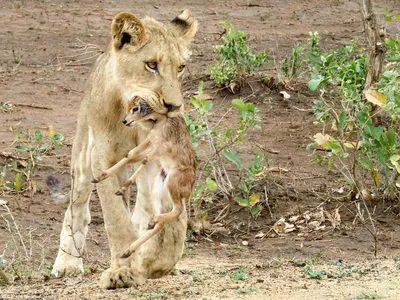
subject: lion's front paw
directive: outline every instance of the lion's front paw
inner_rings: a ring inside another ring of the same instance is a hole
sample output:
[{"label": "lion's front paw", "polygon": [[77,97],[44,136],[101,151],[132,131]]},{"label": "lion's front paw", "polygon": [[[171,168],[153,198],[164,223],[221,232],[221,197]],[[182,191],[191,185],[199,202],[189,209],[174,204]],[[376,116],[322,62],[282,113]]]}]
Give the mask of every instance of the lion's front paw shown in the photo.
[{"label": "lion's front paw", "polygon": [[84,270],[83,271],[83,266],[79,265],[54,265],[52,271],[51,270],[51,275],[58,278],[66,276],[76,276],[82,274],[83,274]]},{"label": "lion's front paw", "polygon": [[108,289],[125,288],[134,286],[135,287],[140,285],[144,283],[144,277],[139,274],[135,271],[125,266],[123,266],[117,269],[109,269],[103,272],[102,276],[101,274],[100,284],[103,289]]}]

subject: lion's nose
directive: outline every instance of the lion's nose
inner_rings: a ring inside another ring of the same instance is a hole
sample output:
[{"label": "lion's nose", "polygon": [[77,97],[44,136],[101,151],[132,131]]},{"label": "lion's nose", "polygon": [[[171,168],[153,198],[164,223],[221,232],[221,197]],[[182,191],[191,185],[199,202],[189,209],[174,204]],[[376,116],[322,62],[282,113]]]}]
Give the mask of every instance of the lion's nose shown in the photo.
[{"label": "lion's nose", "polygon": [[122,122],[123,124],[127,124],[127,120],[125,119],[123,119]]}]

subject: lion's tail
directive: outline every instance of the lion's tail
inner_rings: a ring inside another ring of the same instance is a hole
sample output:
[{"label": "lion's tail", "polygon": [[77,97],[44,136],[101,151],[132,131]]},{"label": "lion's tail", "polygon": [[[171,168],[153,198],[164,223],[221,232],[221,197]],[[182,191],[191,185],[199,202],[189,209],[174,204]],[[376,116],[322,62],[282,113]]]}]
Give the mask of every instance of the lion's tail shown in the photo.
[{"label": "lion's tail", "polygon": [[60,180],[56,177],[52,175],[48,175],[46,178],[46,183],[50,191],[53,201],[57,204],[64,204],[69,202],[70,195],[69,194],[71,193],[65,194],[63,194],[61,185]]}]

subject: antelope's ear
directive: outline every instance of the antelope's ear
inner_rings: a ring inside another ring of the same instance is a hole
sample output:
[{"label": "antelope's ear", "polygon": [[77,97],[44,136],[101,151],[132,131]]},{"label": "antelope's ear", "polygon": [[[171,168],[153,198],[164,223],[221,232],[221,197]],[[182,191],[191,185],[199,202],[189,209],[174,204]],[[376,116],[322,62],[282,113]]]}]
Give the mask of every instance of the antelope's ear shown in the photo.
[{"label": "antelope's ear", "polygon": [[123,12],[116,15],[112,23],[111,28],[111,32],[113,41],[113,45],[115,50],[121,50],[125,46],[129,46],[134,51],[139,49],[147,42],[147,37],[145,29],[141,21],[134,15],[128,12]]},{"label": "antelope's ear", "polygon": [[195,35],[197,31],[197,22],[196,20],[190,11],[190,10],[186,9],[178,16],[174,18],[171,22],[169,26],[170,28],[181,41],[186,47],[191,41]]}]

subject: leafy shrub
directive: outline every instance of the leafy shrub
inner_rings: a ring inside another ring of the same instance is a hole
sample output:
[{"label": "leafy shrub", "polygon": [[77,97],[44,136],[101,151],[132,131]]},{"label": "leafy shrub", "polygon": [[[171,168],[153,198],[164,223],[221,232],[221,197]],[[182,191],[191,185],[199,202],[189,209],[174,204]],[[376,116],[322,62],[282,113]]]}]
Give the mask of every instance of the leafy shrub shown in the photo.
[{"label": "leafy shrub", "polygon": [[22,155],[22,159],[15,159],[6,165],[0,167],[0,194],[3,194],[7,192],[20,192],[24,191],[24,188],[32,189],[31,182],[32,174],[37,163],[43,160],[45,154],[50,155],[53,150],[57,150],[63,146],[62,141],[64,137],[61,133],[55,132],[54,128],[51,125],[47,135],[45,135],[37,128],[33,134],[28,133],[24,136],[18,128],[16,134],[15,142],[17,145],[14,149]]},{"label": "leafy shrub", "polygon": [[[364,93],[364,87],[367,74],[367,57],[365,49],[361,48],[356,41],[339,49],[326,52],[320,51],[317,33],[310,33],[309,50],[306,57],[312,77],[308,85],[310,90],[320,92],[320,98],[314,102],[314,113],[317,122],[324,124],[323,131],[314,135],[312,144],[308,145],[308,149],[317,149],[321,147],[327,151],[323,153],[316,152],[314,162],[321,163],[327,162],[328,166],[337,168],[343,175],[347,183],[352,187],[352,196],[364,195],[365,189],[374,189],[376,194],[388,196],[392,198],[398,196],[398,191],[395,186],[396,180],[400,171],[399,157],[400,139],[398,133],[400,129],[398,118],[400,110],[399,83],[399,63],[395,58],[399,57],[400,41],[399,36],[387,39],[384,44],[388,47],[387,59],[376,90],[370,89]],[[339,103],[331,101],[331,95],[339,96]],[[373,120],[379,112],[381,119],[378,123]],[[374,105],[379,111],[373,110]]]},{"label": "leafy shrub", "polygon": [[282,60],[281,62],[280,73],[279,75],[281,79],[288,82],[295,78],[297,78],[300,74],[301,69],[303,61],[302,62],[303,51],[303,47],[299,44],[296,43],[293,47],[290,55]]},{"label": "leafy shrub", "polygon": [[222,37],[223,44],[215,46],[215,49],[218,54],[218,60],[214,65],[209,67],[210,78],[215,81],[218,86],[229,87],[238,77],[242,78],[261,67],[266,63],[268,56],[268,51],[266,50],[259,53],[253,53],[247,44],[247,37],[243,31],[235,31],[232,24],[220,23],[226,34]]},{"label": "leafy shrub", "polygon": [[[259,121],[258,110],[254,104],[244,102],[240,99],[233,100],[231,109],[240,111],[240,119],[237,124],[232,124],[228,127],[222,125],[223,120],[213,123],[209,120],[212,114],[213,102],[209,100],[204,100],[203,93],[203,84],[199,83],[198,94],[191,97],[190,102],[195,112],[193,118],[190,118],[188,113],[185,114],[185,120],[192,138],[192,142],[201,158],[196,187],[192,197],[193,207],[197,220],[202,220],[207,217],[206,211],[202,209],[202,205],[212,203],[222,197],[227,203],[223,211],[228,214],[232,205],[236,203],[247,208],[250,215],[256,216],[261,210],[260,195],[253,192],[256,184],[263,172],[264,154],[260,153],[256,154],[251,162],[245,168],[240,159],[239,148],[250,128],[258,128]],[[234,173],[228,173],[226,169],[229,164],[234,164]],[[218,219],[223,219],[222,215]]]}]

